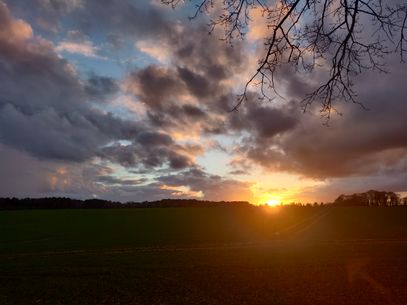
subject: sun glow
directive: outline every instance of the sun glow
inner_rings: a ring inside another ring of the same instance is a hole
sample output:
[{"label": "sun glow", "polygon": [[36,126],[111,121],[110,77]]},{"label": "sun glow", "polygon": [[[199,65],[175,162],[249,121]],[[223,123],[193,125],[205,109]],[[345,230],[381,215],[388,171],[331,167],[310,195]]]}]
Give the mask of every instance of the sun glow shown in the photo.
[{"label": "sun glow", "polygon": [[274,199],[270,199],[264,203],[267,205],[270,206],[276,206],[281,204],[281,201],[279,199],[273,198]]},{"label": "sun glow", "polygon": [[282,195],[278,194],[263,193],[263,194],[256,196],[256,199],[257,205],[276,206],[283,204],[283,201],[285,201]]}]

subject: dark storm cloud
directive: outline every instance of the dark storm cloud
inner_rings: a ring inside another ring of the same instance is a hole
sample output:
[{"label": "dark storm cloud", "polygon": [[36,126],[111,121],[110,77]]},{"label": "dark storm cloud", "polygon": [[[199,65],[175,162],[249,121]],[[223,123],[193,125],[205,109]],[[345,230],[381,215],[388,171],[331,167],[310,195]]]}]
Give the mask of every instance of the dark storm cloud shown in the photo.
[{"label": "dark storm cloud", "polygon": [[[23,108],[25,113],[33,113],[41,108],[47,107],[51,105],[58,110],[63,111],[70,107],[76,106],[80,107],[81,87],[72,70],[71,66],[64,60],[58,57],[49,43],[40,39],[33,41],[31,37],[22,37],[23,30],[19,30],[19,25],[15,21],[11,22],[7,11],[4,6],[0,6],[0,21],[3,25],[1,30],[4,34],[0,35],[0,81],[2,85],[0,99],[3,103],[11,102],[18,107]],[[28,24],[20,23],[26,27],[30,27]]]},{"label": "dark storm cloud", "polygon": [[106,115],[94,113],[83,114],[73,113],[61,114],[51,108],[27,115],[11,104],[7,104],[0,108],[0,140],[7,144],[29,152],[38,158],[49,159],[57,159],[71,161],[83,161],[95,156],[100,147],[113,140],[126,139],[133,138],[139,129],[135,123],[128,122]]},{"label": "dark storm cloud", "polygon": [[[223,200],[229,201],[238,200],[251,200],[251,194],[249,189],[250,185],[249,184],[233,180],[219,180],[217,184],[203,184],[199,191],[181,191],[161,183],[157,182],[141,186],[124,186],[116,187],[105,193],[103,197],[114,199],[120,198],[121,201],[145,201],[159,200],[165,198],[202,198],[206,200],[220,201]],[[187,183],[182,187],[190,188]]]},{"label": "dark storm cloud", "polygon": [[190,185],[194,191],[199,191],[201,186],[203,187],[202,181],[206,185],[210,179],[207,178],[214,178],[215,182],[221,180],[221,177],[214,175],[209,175],[202,170],[197,168],[194,168],[187,171],[180,173],[176,175],[170,175],[159,177],[157,180],[162,183],[169,185],[175,186]]},{"label": "dark storm cloud", "polygon": [[12,149],[0,144],[0,190],[0,197],[24,196],[22,197],[31,196],[40,193],[45,193],[48,188],[47,185],[48,185],[46,177],[48,170],[46,165],[23,153],[17,150]]},{"label": "dark storm cloud", "polygon": [[85,86],[85,91],[90,97],[96,101],[103,101],[107,98],[119,91],[119,86],[117,80],[109,77],[95,75],[91,75],[87,80]]},{"label": "dark storm cloud", "polygon": [[166,165],[176,170],[192,166],[195,162],[177,145],[167,145],[165,142],[161,143],[155,141],[148,144],[137,143],[126,145],[122,145],[118,144],[102,148],[98,153],[98,156],[116,163],[118,163],[125,167],[132,167],[141,170],[159,168]]},{"label": "dark storm cloud", "polygon": [[157,178],[157,181],[166,185],[175,186],[188,186],[191,191],[203,193],[206,199],[213,200],[218,200],[222,198],[225,200],[242,200],[242,198],[251,198],[252,195],[250,189],[251,184],[244,182],[231,179],[225,179],[219,176],[209,174],[198,168],[193,168],[174,175],[168,175]]},{"label": "dark storm cloud", "polygon": [[121,185],[125,186],[138,185],[147,181],[144,179],[123,179],[112,176],[97,176],[95,180],[98,182],[100,182],[107,185]]},{"label": "dark storm cloud", "polygon": [[288,105],[278,108],[274,105],[267,103],[260,103],[258,94],[252,93],[248,93],[249,98],[245,104],[241,107],[237,113],[233,113],[229,118],[229,124],[231,129],[242,131],[250,131],[254,138],[263,143],[276,135],[292,130],[297,124],[299,119],[297,115],[289,111]]},{"label": "dark storm cloud", "polygon": [[81,26],[84,31],[97,31],[104,27],[107,31],[119,35],[125,35],[139,38],[144,36],[153,34],[158,31],[164,31],[170,22],[167,16],[163,14],[161,10],[147,1],[126,1],[104,0],[88,0],[83,2],[83,8],[79,10],[74,18]]},{"label": "dark storm cloud", "polygon": [[131,73],[128,77],[128,89],[139,97],[143,103],[145,103],[149,108],[161,110],[170,103],[177,102],[177,98],[185,92],[185,88],[183,82],[178,77],[176,71],[168,68],[163,68],[153,65],[144,69]]},{"label": "dark storm cloud", "polygon": [[189,105],[187,104],[182,106],[182,111],[187,115],[193,117],[205,117],[207,113],[198,107],[193,105]]},{"label": "dark storm cloud", "polygon": [[173,142],[172,138],[168,135],[163,133],[155,132],[142,132],[144,133],[140,133],[137,137],[137,142],[141,144],[142,145],[155,146],[162,145],[167,146],[172,144]]},{"label": "dark storm cloud", "polygon": [[[216,31],[211,35],[208,35],[207,27],[198,21],[184,27],[174,23],[168,23],[165,28],[159,28],[159,31],[151,34],[149,41],[156,45],[162,44],[166,49],[165,51],[169,54],[172,66],[167,72],[171,72],[173,78],[176,78],[187,87],[190,93],[197,98],[203,98],[221,94],[230,87],[224,87],[221,82],[229,79],[236,73],[243,71],[247,62],[242,43],[237,42],[233,47],[219,40],[221,34]],[[135,72],[141,75],[147,72],[151,72],[151,67],[147,67],[145,71]],[[158,72],[158,77],[162,74]],[[155,75],[148,74],[152,77]]]},{"label": "dark storm cloud", "polygon": [[184,68],[178,67],[177,71],[179,76],[183,82],[187,85],[188,89],[195,97],[200,98],[204,98],[208,96],[212,93],[210,90],[210,86],[209,82],[206,77],[203,76],[196,73],[195,73],[187,68]]},{"label": "dark storm cloud", "polygon": [[25,152],[0,144],[0,178],[0,197],[35,197],[58,196],[70,196],[76,198],[90,198],[95,194],[102,194],[105,190],[100,184],[96,183],[98,177],[104,175],[106,176],[112,174],[111,168],[105,166],[90,163],[54,162],[47,160],[39,160]]},{"label": "dark storm cloud", "polygon": [[[195,198],[202,195],[215,200],[228,199],[242,199],[242,196],[249,193],[249,184],[225,179],[208,174],[201,169],[193,168],[182,172],[178,175],[168,175],[161,179],[150,181],[142,177],[130,178],[114,176],[111,168],[107,166],[91,164],[53,163],[39,160],[30,156],[26,153],[10,148],[0,144],[0,169],[0,187],[0,197],[16,197],[71,196],[75,198],[90,198],[96,194],[99,197],[112,200],[127,201],[159,200],[165,198]],[[176,189],[180,186],[184,187],[185,191]],[[231,195],[231,190],[236,196]]]},{"label": "dark storm cloud", "polygon": [[[0,22],[2,26],[0,34],[0,80],[2,84],[0,92],[0,141],[8,145],[28,152],[38,158],[44,159],[82,162],[96,156],[103,157],[126,166],[149,167],[158,167],[167,164],[170,168],[179,169],[193,164],[193,160],[182,152],[184,148],[174,143],[170,136],[162,132],[153,131],[146,123],[123,120],[111,114],[96,110],[91,103],[106,99],[119,90],[116,81],[111,78],[93,75],[84,82],[79,79],[68,62],[57,55],[51,44],[39,38],[31,36],[30,27],[26,22],[13,20],[6,6],[2,5],[0,9]],[[120,140],[126,140],[133,143],[128,146],[110,144]],[[150,94],[154,94],[157,88],[151,88],[151,92],[146,89]]]},{"label": "dark storm cloud", "polygon": [[164,166],[167,166],[172,169],[179,170],[194,165],[194,162],[191,156],[202,151],[202,148],[198,146],[181,145],[174,142],[170,136],[161,132],[145,131],[138,134],[133,143],[126,145],[117,144],[105,147],[100,150],[98,155],[103,158],[122,165],[126,167],[132,167],[142,171],[146,169],[160,168]]},{"label": "dark storm cloud", "polygon": [[[18,110],[12,104],[7,104],[0,109],[0,138],[3,142],[15,147],[25,150],[40,158],[79,161],[83,161],[91,156],[95,146],[104,138],[92,131],[90,124],[82,121],[83,117],[76,118],[72,121],[59,115],[53,110],[42,111],[31,115],[26,115]],[[71,123],[78,123],[74,125]]]},{"label": "dark storm cloud", "polygon": [[184,75],[188,73],[198,73],[206,79],[202,79],[197,75],[192,74],[189,79],[191,87],[195,86],[199,83],[210,82],[212,87],[217,85],[220,81],[228,79],[235,73],[244,69],[247,59],[244,52],[243,45],[237,41],[233,46],[228,45],[218,39],[222,34],[215,31],[212,35],[207,35],[207,26],[197,24],[186,27],[181,31],[173,31],[171,35],[161,38],[169,44],[173,50],[173,56],[176,65],[187,70],[183,71]]},{"label": "dark storm cloud", "polygon": [[96,129],[86,118],[86,114],[93,115],[83,102],[85,96],[80,83],[67,62],[57,56],[48,42],[31,36],[29,25],[21,20],[16,20],[12,18],[6,6],[0,2],[0,22],[2,26],[0,38],[0,83],[2,84],[0,94],[0,140],[10,145],[28,151],[36,156],[46,158],[83,160],[89,157],[93,148],[97,144],[106,140],[106,135],[100,135]]},{"label": "dark storm cloud", "polygon": [[[143,69],[135,71],[128,75],[127,80],[128,90],[138,96],[142,102],[146,104],[151,111],[164,111],[169,108],[177,107],[180,103],[181,96],[188,94],[192,98],[204,105],[213,108],[215,102],[225,102],[221,94],[230,88],[225,88],[205,74],[199,74],[187,68],[175,67],[177,68],[165,68],[154,65],[151,65]],[[185,110],[186,114],[190,114],[192,107],[186,106]],[[189,65],[187,58],[184,58],[180,64]],[[224,109],[220,110],[225,113]]]},{"label": "dark storm cloud", "polygon": [[126,36],[136,37],[145,36],[165,28],[169,21],[167,17],[162,12],[158,6],[154,6],[147,0],[136,1],[126,0],[119,1],[111,0],[32,0],[28,7],[30,8],[29,15],[26,10],[28,3],[24,0],[9,0],[8,2],[11,7],[17,11],[25,11],[27,17],[31,22],[35,22],[47,30],[59,30],[63,27],[63,22],[69,20],[70,24],[75,26],[74,30],[78,30],[89,35],[102,32],[108,33],[111,38],[116,36],[116,40],[120,40]]},{"label": "dark storm cloud", "polygon": [[193,165],[193,162],[187,157],[182,155],[176,154],[172,154],[169,158],[169,164],[171,168],[176,170],[179,169],[183,169],[189,167]]},{"label": "dark storm cloud", "polygon": [[127,90],[137,96],[147,108],[147,116],[152,124],[157,127],[189,133],[194,132],[201,134],[221,134],[227,132],[225,118],[236,101],[232,89],[233,82],[231,80],[236,74],[243,71],[246,60],[242,49],[242,45],[238,43],[232,47],[217,39],[218,34],[208,35],[206,27],[202,26],[198,23],[183,28],[178,25],[168,25],[171,29],[169,36],[164,30],[151,38],[156,40],[158,45],[164,45],[170,56],[171,65],[165,68],[154,65],[141,69],[136,70],[129,74],[126,80]]},{"label": "dark storm cloud", "polygon": [[244,70],[247,59],[243,49],[243,45],[238,42],[232,47],[217,39],[221,35],[215,32],[213,35],[207,35],[207,28],[204,26],[197,25],[194,27],[186,27],[183,32],[175,32],[179,35],[174,35],[166,38],[168,44],[172,46],[173,50],[174,63],[177,67],[178,73],[180,77],[184,82],[192,95],[201,100],[213,111],[224,113],[225,110],[230,110],[230,104],[223,104],[230,101],[224,100],[224,95],[232,94],[230,84],[223,82],[230,80],[235,74],[240,73]]},{"label": "dark storm cloud", "polygon": [[110,182],[115,183],[114,187],[108,188],[104,195],[105,198],[119,199],[123,201],[130,201],[157,200],[165,198],[203,198],[209,200],[248,200],[252,199],[252,195],[250,189],[251,184],[231,179],[225,179],[219,176],[209,174],[202,169],[191,165],[189,168],[174,174],[166,174],[156,177],[152,182],[148,183],[141,179],[143,185],[131,185],[131,183],[120,183],[119,179],[103,178]]},{"label": "dark storm cloud", "polygon": [[[359,93],[358,99],[370,110],[366,111],[355,104],[337,104],[338,110],[343,112],[343,117],[333,116],[329,127],[322,126],[323,121],[311,112],[304,114],[299,114],[300,110],[288,106],[292,115],[298,120],[297,124],[288,124],[285,132],[277,138],[269,138],[263,127],[267,127],[267,120],[252,119],[256,132],[245,138],[240,148],[244,155],[254,162],[272,170],[280,170],[299,174],[320,179],[339,177],[379,175],[384,179],[383,172],[391,170],[395,176],[401,177],[398,173],[405,171],[399,162],[405,162],[405,157],[407,153],[407,139],[405,132],[407,125],[405,118],[407,111],[406,91],[404,81],[407,76],[405,66],[399,64],[396,59],[392,59],[388,65],[391,74],[365,73],[356,83]],[[243,123],[238,121],[231,124],[237,128],[249,128],[246,119]],[[270,125],[273,121],[271,114],[270,119]],[[289,82],[290,78],[285,79]]]},{"label": "dark storm cloud", "polygon": [[259,107],[250,111],[247,117],[247,120],[252,123],[256,131],[260,137],[265,138],[269,138],[279,133],[290,129],[294,127],[297,121],[292,117],[286,116],[276,109],[263,107]]}]

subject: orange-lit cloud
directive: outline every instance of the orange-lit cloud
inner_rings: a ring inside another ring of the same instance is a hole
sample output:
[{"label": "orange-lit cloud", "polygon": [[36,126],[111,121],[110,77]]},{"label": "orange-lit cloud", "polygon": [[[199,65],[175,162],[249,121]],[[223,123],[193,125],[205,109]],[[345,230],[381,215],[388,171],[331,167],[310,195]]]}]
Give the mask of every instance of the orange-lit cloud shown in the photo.
[{"label": "orange-lit cloud", "polygon": [[56,51],[59,52],[66,52],[75,54],[79,54],[84,56],[96,58],[104,58],[97,54],[98,48],[97,48],[93,45],[91,41],[73,42],[75,41],[61,41],[56,47]]},{"label": "orange-lit cloud", "polygon": [[249,30],[247,34],[247,38],[252,41],[263,41],[265,37],[268,37],[272,30],[272,29],[267,26],[269,22],[267,18],[267,12],[265,12],[263,8],[259,7],[256,7],[250,11],[250,17]]},{"label": "orange-lit cloud", "polygon": [[0,14],[4,15],[0,17],[3,22],[0,28],[0,40],[4,40],[10,43],[18,43],[23,42],[28,39],[33,37],[33,32],[32,28],[28,23],[23,20],[19,19],[13,19],[7,15],[8,11],[8,6],[0,0]]},{"label": "orange-lit cloud", "polygon": [[169,46],[159,41],[150,41],[144,40],[146,41],[140,41],[136,43],[136,47],[142,52],[163,63],[167,63],[171,56],[171,54],[169,48]]},{"label": "orange-lit cloud", "polygon": [[183,196],[197,198],[202,198],[204,195],[202,191],[191,191],[190,187],[186,186],[177,186],[163,185],[159,188],[163,190],[167,190],[171,191],[171,195],[178,197],[185,197]]}]

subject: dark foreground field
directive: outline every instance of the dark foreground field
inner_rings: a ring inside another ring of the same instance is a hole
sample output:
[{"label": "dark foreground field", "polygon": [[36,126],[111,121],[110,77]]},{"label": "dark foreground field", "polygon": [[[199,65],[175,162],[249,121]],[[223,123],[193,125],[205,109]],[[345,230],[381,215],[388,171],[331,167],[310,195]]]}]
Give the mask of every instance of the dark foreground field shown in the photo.
[{"label": "dark foreground field", "polygon": [[232,304],[236,305],[277,304],[401,304],[407,304],[407,208],[320,208],[305,208],[264,209],[256,208],[190,208],[168,209],[21,211],[0,213],[0,304],[48,304],[52,305],[65,304]]}]

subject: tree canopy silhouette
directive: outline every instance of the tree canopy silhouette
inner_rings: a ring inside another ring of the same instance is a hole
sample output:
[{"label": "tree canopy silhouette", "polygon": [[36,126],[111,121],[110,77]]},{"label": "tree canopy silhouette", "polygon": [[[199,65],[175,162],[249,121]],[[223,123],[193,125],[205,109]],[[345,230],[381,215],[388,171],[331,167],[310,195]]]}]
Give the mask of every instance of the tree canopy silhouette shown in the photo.
[{"label": "tree canopy silhouette", "polygon": [[210,31],[220,27],[224,29],[224,39],[230,43],[237,38],[244,38],[251,23],[251,10],[260,9],[266,21],[265,49],[258,61],[257,68],[247,82],[234,108],[235,111],[247,98],[248,89],[252,85],[259,86],[262,96],[269,99],[278,94],[275,82],[275,77],[284,65],[293,65],[297,71],[311,72],[317,67],[325,67],[325,75],[311,92],[304,96],[302,102],[305,109],[315,101],[321,102],[321,112],[328,120],[332,110],[335,110],[335,103],[340,100],[364,105],[357,100],[357,94],[353,87],[353,77],[368,69],[386,72],[383,58],[390,53],[398,53],[403,63],[405,58],[407,35],[407,4],[401,0],[384,1],[380,0],[202,0],[196,1],[174,0],[160,0],[164,3],[175,7],[182,2],[190,2],[196,6],[195,14],[190,18],[195,18],[201,13],[208,14]]}]

